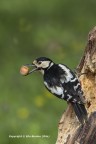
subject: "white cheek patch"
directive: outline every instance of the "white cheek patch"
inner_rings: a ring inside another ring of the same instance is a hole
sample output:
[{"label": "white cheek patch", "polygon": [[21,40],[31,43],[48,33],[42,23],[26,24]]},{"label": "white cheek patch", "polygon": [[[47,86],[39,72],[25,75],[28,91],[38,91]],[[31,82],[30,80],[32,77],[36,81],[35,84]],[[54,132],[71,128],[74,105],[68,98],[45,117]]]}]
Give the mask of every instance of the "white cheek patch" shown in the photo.
[{"label": "white cheek patch", "polygon": [[50,61],[43,61],[40,66],[40,67],[45,68],[49,67]]},{"label": "white cheek patch", "polygon": [[39,64],[35,62],[33,63],[39,68],[45,68],[49,67],[50,61],[42,61],[41,64]]},{"label": "white cheek patch", "polygon": [[54,94],[61,95],[63,95],[63,91],[64,91],[62,87],[57,87],[59,86],[54,87],[53,85],[53,87],[49,87],[47,83],[45,82],[44,81],[45,86]]}]

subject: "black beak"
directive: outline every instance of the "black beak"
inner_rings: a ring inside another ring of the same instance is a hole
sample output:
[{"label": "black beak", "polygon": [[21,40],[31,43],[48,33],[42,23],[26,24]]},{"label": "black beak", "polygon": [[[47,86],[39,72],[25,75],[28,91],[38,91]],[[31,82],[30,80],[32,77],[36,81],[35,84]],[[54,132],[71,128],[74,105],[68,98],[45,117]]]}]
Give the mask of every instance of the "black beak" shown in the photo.
[{"label": "black beak", "polygon": [[34,69],[30,70],[28,70],[30,71],[26,74],[28,75],[38,70],[38,68],[33,64],[27,64],[23,66],[26,66],[30,69],[30,67],[34,67]]}]

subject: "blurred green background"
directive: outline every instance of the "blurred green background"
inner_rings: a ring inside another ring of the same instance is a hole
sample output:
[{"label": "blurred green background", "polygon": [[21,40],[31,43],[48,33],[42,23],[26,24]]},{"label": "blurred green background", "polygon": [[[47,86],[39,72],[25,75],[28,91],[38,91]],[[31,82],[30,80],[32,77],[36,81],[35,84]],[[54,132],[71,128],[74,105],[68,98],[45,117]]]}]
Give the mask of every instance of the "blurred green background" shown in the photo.
[{"label": "blurred green background", "polygon": [[[0,0],[0,68],[0,119],[0,144],[5,144],[55,144],[57,136],[58,123],[62,114],[66,107],[66,103],[58,99],[52,95],[44,88],[43,83],[42,76],[38,73],[24,77],[19,74],[19,70],[22,64],[30,63],[36,58],[40,56],[44,56],[48,57],[52,59],[58,63],[65,63],[74,70],[79,62],[85,47],[88,33],[96,24],[96,0],[57,0]],[[47,138],[9,138],[9,135],[41,135],[39,136],[46,135],[49,137]]]}]

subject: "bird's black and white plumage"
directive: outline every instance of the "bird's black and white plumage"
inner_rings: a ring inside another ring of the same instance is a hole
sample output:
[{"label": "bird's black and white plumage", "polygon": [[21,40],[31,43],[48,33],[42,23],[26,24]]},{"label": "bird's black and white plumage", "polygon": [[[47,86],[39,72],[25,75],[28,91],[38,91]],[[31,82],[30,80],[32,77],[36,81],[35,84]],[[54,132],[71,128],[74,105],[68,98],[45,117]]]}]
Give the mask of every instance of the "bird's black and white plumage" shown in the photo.
[{"label": "bird's black and white plumage", "polygon": [[[87,120],[87,113],[86,109],[84,105],[83,91],[82,91],[80,83],[77,77],[72,71],[72,70],[65,65],[63,64],[55,64],[51,59],[44,57],[40,57],[33,61],[33,65],[35,66],[35,72],[37,70],[38,70],[43,74],[44,82],[45,87],[47,88],[49,92],[50,92],[57,97],[68,102],[72,104],[74,110],[80,122],[81,123],[82,123]],[[34,70],[33,70],[28,73],[30,73],[34,71]]]}]

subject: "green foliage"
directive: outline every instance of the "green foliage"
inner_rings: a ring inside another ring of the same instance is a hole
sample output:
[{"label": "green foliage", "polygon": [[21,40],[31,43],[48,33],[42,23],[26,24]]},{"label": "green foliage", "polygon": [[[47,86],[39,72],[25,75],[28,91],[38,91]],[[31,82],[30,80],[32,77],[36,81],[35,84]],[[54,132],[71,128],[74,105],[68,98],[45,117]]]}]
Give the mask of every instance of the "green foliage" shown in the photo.
[{"label": "green foliage", "polygon": [[[47,0],[49,1],[41,0],[0,0],[0,67],[1,65],[0,74],[0,90],[1,94],[0,99],[0,143],[5,144],[21,144],[25,143],[32,144],[54,144],[56,140],[58,123],[61,116],[66,107],[66,103],[56,98],[48,92],[45,89],[42,83],[42,76],[36,73],[27,77],[22,77],[19,73],[20,66],[23,64],[30,63],[37,57],[42,56],[50,57],[56,62],[64,63],[68,65],[74,70],[77,65],[84,50],[85,44],[89,30],[96,25],[96,7],[95,9],[96,1],[94,0],[85,1],[77,0]],[[47,135],[49,138],[9,138],[9,135]]]}]

